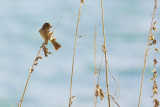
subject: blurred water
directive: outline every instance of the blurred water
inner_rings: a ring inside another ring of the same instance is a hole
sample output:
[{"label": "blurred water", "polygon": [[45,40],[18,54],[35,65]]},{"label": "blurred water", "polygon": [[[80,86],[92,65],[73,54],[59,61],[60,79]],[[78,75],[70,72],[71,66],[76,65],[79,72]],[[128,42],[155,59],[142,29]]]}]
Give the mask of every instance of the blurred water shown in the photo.
[{"label": "blurred water", "polygon": [[[68,106],[70,79],[75,34],[79,5],[79,1],[72,0],[68,1],[64,0],[56,1],[58,0],[29,0],[25,1],[19,0],[0,0],[0,15],[1,13],[0,22],[1,20],[0,29],[0,51],[0,107],[11,107],[11,105],[16,107],[21,98],[25,84],[29,74],[28,70],[31,66],[40,46],[43,41],[38,31],[45,22],[49,22],[54,26],[59,19],[59,18],[63,16],[63,18],[56,29],[54,34],[58,42],[62,44],[62,48],[56,52],[50,43],[48,47],[52,54],[42,60],[40,60],[31,77],[24,99],[23,107],[64,107]],[[117,103],[122,107],[136,107],[138,104],[138,100],[142,71],[144,56],[144,48],[146,48],[147,41],[154,2],[150,0],[133,0],[135,1],[127,0],[109,0],[104,2],[104,12],[106,36],[106,41],[108,52],[108,60],[112,71],[116,78],[119,78],[119,82],[121,90],[121,96]],[[78,39],[75,60],[75,66],[73,82],[72,95],[77,97],[72,106],[75,107],[92,107],[94,104],[94,96],[93,98],[94,85],[94,28],[97,24],[97,52],[97,66],[99,67],[102,55],[101,47],[103,43],[100,1],[84,1],[85,3],[82,9],[81,18],[78,35],[85,35],[85,37]],[[146,73],[143,87],[141,107],[148,107],[152,106],[152,83],[148,81],[152,76],[151,70],[153,67],[153,61],[155,54],[159,61],[159,54],[154,53],[152,49],[150,49],[148,56]],[[106,92],[105,79],[105,67],[103,62],[100,84],[104,92]],[[114,94],[116,85],[114,81],[109,76],[110,88],[111,93]],[[107,97],[105,97],[103,104],[98,97],[98,107],[106,107],[107,103]],[[157,21],[157,28],[160,28],[159,19],[160,18],[159,3],[156,17]],[[159,41],[159,31],[154,33],[156,37]],[[159,64],[157,64],[157,69],[159,69]],[[160,75],[159,72],[157,78]]]}]

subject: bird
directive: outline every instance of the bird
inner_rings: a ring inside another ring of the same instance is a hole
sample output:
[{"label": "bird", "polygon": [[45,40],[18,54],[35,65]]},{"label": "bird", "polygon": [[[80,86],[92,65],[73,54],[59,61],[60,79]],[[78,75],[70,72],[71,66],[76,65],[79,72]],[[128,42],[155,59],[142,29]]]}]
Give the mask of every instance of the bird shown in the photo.
[{"label": "bird", "polygon": [[50,28],[51,28],[53,27],[49,24],[51,23],[44,23],[42,27],[39,31],[40,34],[44,40],[45,41],[48,43],[48,41],[52,41],[51,42],[53,45],[56,51],[57,50],[62,47],[61,46],[58,42],[57,43],[55,37],[53,37],[53,32],[50,32]]}]

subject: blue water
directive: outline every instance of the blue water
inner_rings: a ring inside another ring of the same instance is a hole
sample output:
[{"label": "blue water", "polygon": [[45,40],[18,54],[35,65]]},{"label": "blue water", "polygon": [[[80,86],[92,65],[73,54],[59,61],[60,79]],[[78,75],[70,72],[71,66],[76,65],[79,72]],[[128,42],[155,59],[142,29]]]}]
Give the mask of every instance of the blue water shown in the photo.
[{"label": "blue water", "polygon": [[[55,51],[50,42],[48,47],[52,54],[45,58],[42,52],[43,60],[39,60],[38,65],[31,76],[25,96],[23,104],[23,107],[67,107],[68,105],[71,70],[75,35],[78,11],[79,7],[79,0],[72,0],[68,1],[64,0],[29,0],[25,1],[19,0],[0,0],[0,51],[0,107],[16,107],[20,100],[29,74],[28,70],[31,66],[38,51],[43,41],[38,31],[45,22],[50,22],[50,24],[54,26],[63,15],[63,18],[54,32],[55,39],[63,46],[59,51]],[[122,107],[136,107],[138,103],[139,92],[143,66],[144,55],[148,37],[153,8],[154,2],[150,0],[113,0],[106,0],[103,5],[104,7],[104,12],[106,39],[108,61],[112,71],[116,78],[119,79],[119,83],[121,90],[121,94],[120,98],[117,102]],[[84,37],[77,40],[77,45],[75,59],[75,64],[73,82],[72,95],[77,97],[72,106],[75,107],[93,107],[94,103],[94,99],[93,94],[94,90],[94,29],[97,24],[97,66],[99,67],[102,55],[101,47],[103,44],[101,14],[100,0],[98,1],[83,1],[85,2],[82,8],[81,18],[78,35],[85,35]],[[151,47],[148,56],[142,94],[141,107],[152,107],[152,82],[149,81],[152,76],[151,70],[153,69],[153,60],[155,57],[159,60],[160,55],[154,52]],[[100,82],[103,91],[106,93],[105,76],[105,66],[103,60]],[[110,91],[114,96],[116,85],[109,75]],[[107,96],[105,96],[103,104],[98,97],[98,107],[107,107]],[[159,19],[160,19],[159,2],[156,17],[157,23],[156,27],[160,28]],[[159,29],[154,33],[157,40],[158,41],[160,40],[159,35]],[[157,65],[157,69],[159,69],[159,62]],[[160,79],[157,78],[157,84]],[[160,44],[158,42],[157,46],[157,48]],[[160,75],[158,71],[157,77]]]}]

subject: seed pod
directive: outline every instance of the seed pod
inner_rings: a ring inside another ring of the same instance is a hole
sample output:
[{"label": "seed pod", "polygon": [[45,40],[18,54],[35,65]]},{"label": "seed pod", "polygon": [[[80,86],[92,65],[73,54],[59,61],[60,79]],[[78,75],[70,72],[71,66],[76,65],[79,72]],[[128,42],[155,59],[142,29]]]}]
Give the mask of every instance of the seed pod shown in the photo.
[{"label": "seed pod", "polygon": [[98,83],[97,85],[97,90],[101,89],[100,88],[100,85]]},{"label": "seed pod", "polygon": [[152,71],[152,72],[156,72],[156,71],[155,67]]},{"label": "seed pod", "polygon": [[100,96],[102,101],[103,101],[104,95],[102,89],[100,89]]},{"label": "seed pod", "polygon": [[156,48],[155,49],[156,51],[160,51],[160,49]]},{"label": "seed pod", "polygon": [[151,28],[155,31],[158,29],[155,27]]},{"label": "seed pod", "polygon": [[29,68],[29,72],[32,73],[34,70],[35,69]]},{"label": "seed pod", "polygon": [[81,3],[84,3],[84,0],[81,0]]},{"label": "seed pod", "polygon": [[155,35],[151,34],[149,36],[149,41],[150,41],[154,40],[154,36]]},{"label": "seed pod", "polygon": [[157,73],[155,71],[153,74],[153,78],[156,78],[157,77]]},{"label": "seed pod", "polygon": [[155,58],[153,61],[154,61],[154,65],[158,62]]},{"label": "seed pod", "polygon": [[152,42],[154,45],[158,42],[154,39]]}]

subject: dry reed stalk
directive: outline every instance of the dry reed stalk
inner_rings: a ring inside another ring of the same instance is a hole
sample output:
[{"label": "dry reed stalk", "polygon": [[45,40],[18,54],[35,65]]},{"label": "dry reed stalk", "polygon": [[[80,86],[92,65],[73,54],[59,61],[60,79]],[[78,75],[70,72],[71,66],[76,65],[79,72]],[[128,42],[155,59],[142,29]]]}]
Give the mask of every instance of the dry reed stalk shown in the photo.
[{"label": "dry reed stalk", "polygon": [[153,74],[153,78],[151,78],[151,81],[153,81],[153,86],[152,90],[153,94],[152,99],[153,97],[153,107],[158,107],[159,106],[159,102],[155,96],[156,95],[158,95],[158,86],[156,82],[157,74],[155,66],[156,65],[158,61],[157,62],[156,58],[152,61],[154,61],[154,69],[152,70]]},{"label": "dry reed stalk", "polygon": [[146,63],[148,51],[148,49],[150,45],[151,38],[153,27],[154,24],[153,24],[155,16],[155,14],[157,6],[157,0],[155,0],[155,3],[153,12],[151,24],[150,31],[148,39],[147,49],[146,50],[144,62],[143,71],[142,78],[140,91],[139,100],[138,107],[140,107],[140,103],[142,91],[143,83],[144,76]]},{"label": "dry reed stalk", "polygon": [[[117,93],[118,85],[117,87],[116,85],[115,95],[116,97]],[[114,107],[114,100],[112,106],[113,107]],[[119,74],[118,81],[119,81],[120,76]]]},{"label": "dry reed stalk", "polygon": [[103,56],[102,55],[100,66],[98,76],[97,84],[99,84],[100,75],[101,71],[102,63]]},{"label": "dry reed stalk", "polygon": [[113,75],[110,68],[109,64],[108,62],[108,67],[110,74],[112,78],[115,82],[116,84],[116,88],[118,88],[119,92],[119,94],[117,100],[120,98],[120,87],[118,82]]},{"label": "dry reed stalk", "polygon": [[108,64],[107,59],[106,43],[105,36],[104,23],[103,9],[103,5],[102,0],[101,0],[101,4],[102,16],[103,30],[104,46],[105,59],[106,73],[106,79],[107,91],[108,99],[108,103],[109,107],[110,107],[110,97],[109,88],[108,75],[108,69],[107,64],[108,66],[107,62]]},{"label": "dry reed stalk", "polygon": [[72,90],[72,82],[74,69],[74,59],[75,55],[76,45],[77,37],[79,24],[80,20],[81,12],[82,5],[84,2],[85,1],[81,0],[79,10],[77,23],[76,34],[75,39],[74,50],[73,57],[72,70],[71,77],[70,90],[69,104],[69,107],[71,107],[72,102],[73,104],[72,98],[72,94],[71,96]]},{"label": "dry reed stalk", "polygon": [[94,68],[95,66],[94,71],[94,106],[96,107],[97,101],[97,96],[95,95],[96,91],[96,81],[97,73],[96,60],[96,56],[97,52],[96,45],[97,31],[96,25],[95,27],[95,33],[94,46],[95,60],[95,64]]},{"label": "dry reed stalk", "polygon": [[103,56],[102,55],[101,64],[100,62],[100,67],[98,75],[98,80],[97,81],[95,94],[96,98],[96,102],[97,101],[97,97],[100,96],[102,102],[103,102],[104,96],[103,91],[100,87],[99,80],[100,78],[101,68]]},{"label": "dry reed stalk", "polygon": [[[48,49],[45,47],[47,41],[44,42],[42,45],[33,63],[32,67],[29,70],[30,73],[29,73],[29,75],[27,80],[27,83],[26,82],[25,88],[21,99],[18,105],[18,107],[22,107],[22,103],[23,103],[24,96],[27,88],[27,89],[28,83],[32,73],[34,70],[33,68],[34,68],[34,66],[35,66],[38,64],[37,62],[39,59],[42,59],[42,57],[40,56],[39,55],[42,49],[43,49],[43,51],[44,51],[46,58],[48,56],[48,54],[51,54],[50,52],[48,52]],[[44,51],[44,50],[47,50],[47,51]],[[47,55],[47,56],[46,55]]]},{"label": "dry reed stalk", "polygon": [[23,101],[24,97],[28,84],[31,74],[31,73],[30,71],[27,81],[23,94],[22,98],[20,102],[20,107],[22,106]]},{"label": "dry reed stalk", "polygon": [[118,103],[116,102],[114,97],[110,95],[111,99],[112,97],[113,103],[114,101],[116,105],[117,104],[118,107],[120,107]]}]

